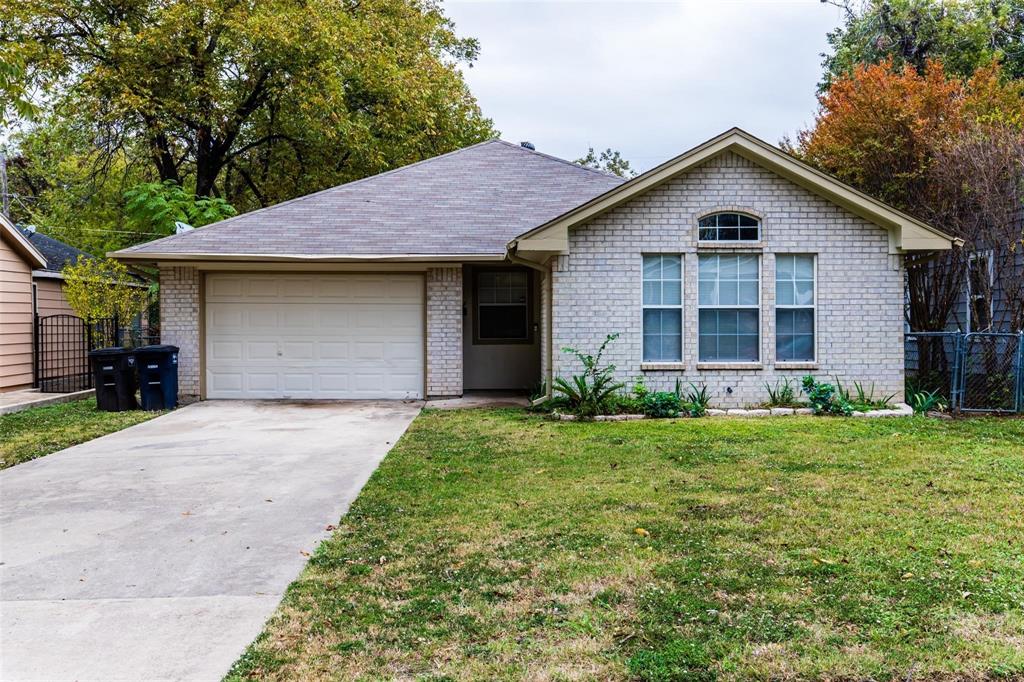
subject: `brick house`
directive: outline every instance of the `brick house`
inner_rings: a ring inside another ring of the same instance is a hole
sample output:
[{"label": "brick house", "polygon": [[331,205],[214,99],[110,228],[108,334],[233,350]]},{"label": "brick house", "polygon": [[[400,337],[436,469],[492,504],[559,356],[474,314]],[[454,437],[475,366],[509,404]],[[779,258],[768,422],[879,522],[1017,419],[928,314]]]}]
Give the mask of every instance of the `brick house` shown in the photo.
[{"label": "brick house", "polygon": [[677,381],[707,384],[716,406],[741,406],[764,401],[764,383],[810,373],[875,384],[880,393],[903,395],[903,258],[906,252],[950,249],[952,238],[829,177],[741,130],[733,129],[629,181],[497,139],[188,232],[116,252],[115,258],[160,267],[162,338],[181,347],[180,386],[185,398],[415,398],[458,395],[473,390],[530,388],[579,370],[561,347],[596,348],[609,332],[621,334],[607,355],[625,382],[642,376],[649,387],[671,389]]}]

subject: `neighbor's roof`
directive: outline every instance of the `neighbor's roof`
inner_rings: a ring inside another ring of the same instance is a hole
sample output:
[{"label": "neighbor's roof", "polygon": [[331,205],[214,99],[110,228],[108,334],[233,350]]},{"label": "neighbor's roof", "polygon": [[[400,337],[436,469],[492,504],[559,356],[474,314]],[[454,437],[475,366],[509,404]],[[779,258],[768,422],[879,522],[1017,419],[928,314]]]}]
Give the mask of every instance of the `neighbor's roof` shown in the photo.
[{"label": "neighbor's roof", "polygon": [[686,172],[713,157],[728,151],[743,157],[890,231],[890,253],[924,250],[946,250],[962,242],[922,221],[876,199],[805,163],[774,146],[736,127],[719,135],[579,206],[558,217],[523,234],[510,242],[509,248],[526,257],[531,251],[545,256],[552,252],[565,252],[568,248],[568,230],[610,210],[623,203]]},{"label": "neighbor's roof", "polygon": [[33,245],[27,240],[22,232],[9,220],[2,214],[0,214],[0,236],[6,237],[13,249],[34,267],[45,267],[47,261],[44,255]]},{"label": "neighbor's roof", "polygon": [[137,260],[205,259],[320,260],[353,258],[504,257],[508,241],[623,183],[621,178],[499,140],[492,140],[400,168],[238,216],[205,227],[114,252],[114,257]]},{"label": "neighbor's roof", "polygon": [[21,233],[46,259],[46,265],[40,269],[51,272],[60,272],[65,265],[78,263],[80,259],[94,259],[93,255],[33,230],[23,228],[19,228]]}]

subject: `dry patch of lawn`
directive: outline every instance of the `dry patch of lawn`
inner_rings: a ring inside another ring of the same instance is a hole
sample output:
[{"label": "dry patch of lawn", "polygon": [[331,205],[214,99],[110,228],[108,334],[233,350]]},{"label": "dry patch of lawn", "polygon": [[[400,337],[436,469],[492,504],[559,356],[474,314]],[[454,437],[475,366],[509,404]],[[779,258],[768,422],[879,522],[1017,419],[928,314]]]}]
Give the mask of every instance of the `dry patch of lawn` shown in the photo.
[{"label": "dry patch of lawn", "polygon": [[385,460],[331,538],[320,547],[261,636],[238,662],[228,679],[643,679],[647,680],[832,679],[942,679],[1024,677],[1024,420],[935,421],[924,419],[852,420],[815,418],[588,423],[553,422],[512,409],[455,412],[425,411]]}]

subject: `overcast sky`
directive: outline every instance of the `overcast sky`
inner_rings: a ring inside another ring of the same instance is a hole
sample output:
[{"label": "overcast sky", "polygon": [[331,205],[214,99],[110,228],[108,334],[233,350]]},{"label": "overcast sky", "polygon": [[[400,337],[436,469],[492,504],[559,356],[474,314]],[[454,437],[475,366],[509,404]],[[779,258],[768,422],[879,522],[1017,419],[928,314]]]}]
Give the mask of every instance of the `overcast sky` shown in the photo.
[{"label": "overcast sky", "polygon": [[638,171],[651,167],[735,125],[773,143],[812,122],[826,33],[841,22],[838,8],[814,0],[681,0],[677,2],[512,0],[445,0],[444,6],[460,35],[478,38],[481,44],[480,59],[464,73],[473,92],[506,141],[533,141],[539,150],[572,160],[584,155],[588,146],[619,149]]}]

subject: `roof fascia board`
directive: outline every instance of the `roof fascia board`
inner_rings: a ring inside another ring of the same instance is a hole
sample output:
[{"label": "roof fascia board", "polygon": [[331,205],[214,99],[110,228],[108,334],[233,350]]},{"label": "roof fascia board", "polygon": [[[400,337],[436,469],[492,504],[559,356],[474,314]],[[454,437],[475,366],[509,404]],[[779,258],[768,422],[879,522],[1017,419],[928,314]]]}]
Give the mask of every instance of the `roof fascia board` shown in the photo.
[{"label": "roof fascia board", "polygon": [[12,240],[14,249],[30,261],[32,265],[36,265],[45,268],[48,262],[38,249],[28,241],[21,232],[11,221],[0,213],[0,232],[9,236]]},{"label": "roof fascia board", "polygon": [[118,251],[109,253],[108,256],[119,260],[139,262],[162,262],[166,261],[196,263],[234,262],[259,263],[385,263],[484,262],[501,261],[505,259],[505,254],[373,254],[346,255],[342,254],[319,256],[299,254],[268,255],[264,254],[171,253],[158,253]]}]

